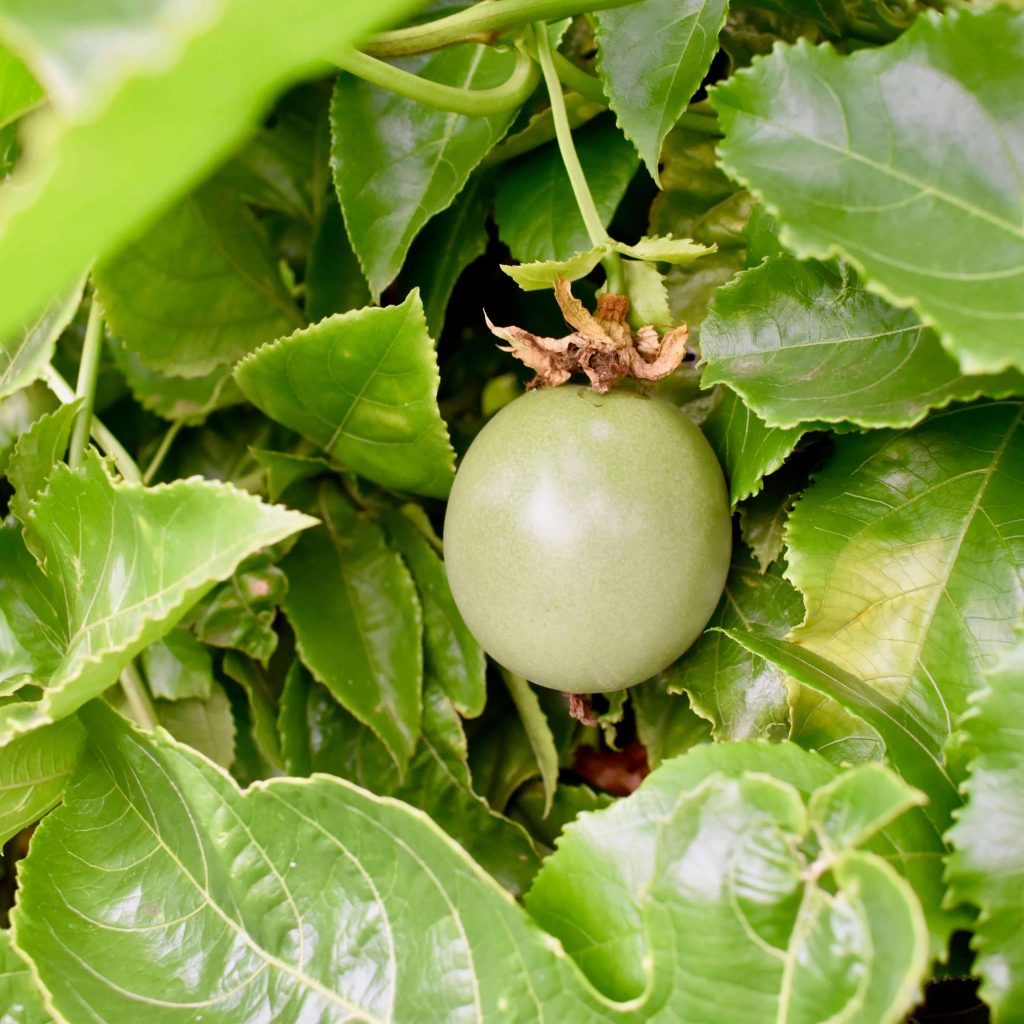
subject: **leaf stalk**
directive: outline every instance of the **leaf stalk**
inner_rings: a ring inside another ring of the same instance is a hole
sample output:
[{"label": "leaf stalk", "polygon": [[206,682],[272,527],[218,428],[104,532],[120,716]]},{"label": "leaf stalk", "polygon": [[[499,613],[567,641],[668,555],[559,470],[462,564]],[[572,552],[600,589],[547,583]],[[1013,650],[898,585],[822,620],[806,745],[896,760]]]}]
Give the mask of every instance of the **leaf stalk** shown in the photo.
[{"label": "leaf stalk", "polygon": [[518,108],[532,95],[540,79],[540,71],[530,56],[523,52],[518,53],[515,67],[505,82],[493,88],[475,90],[456,87],[432,81],[353,49],[349,49],[336,60],[339,67],[363,79],[397,94],[415,100],[433,108],[470,116],[487,116]]},{"label": "leaf stalk", "polygon": [[72,431],[68,460],[70,467],[76,470],[82,463],[86,453],[91,427],[100,358],[102,350],[104,318],[102,307],[94,292],[88,318],[74,397],[82,399],[82,404],[76,416]]},{"label": "leaf stalk", "polygon": [[637,0],[489,0],[474,5],[466,10],[422,24],[382,33],[371,37],[362,48],[363,52],[377,58],[390,58],[432,51],[462,42],[477,42],[492,44],[505,33],[538,22],[552,21],[586,12],[622,7]]}]

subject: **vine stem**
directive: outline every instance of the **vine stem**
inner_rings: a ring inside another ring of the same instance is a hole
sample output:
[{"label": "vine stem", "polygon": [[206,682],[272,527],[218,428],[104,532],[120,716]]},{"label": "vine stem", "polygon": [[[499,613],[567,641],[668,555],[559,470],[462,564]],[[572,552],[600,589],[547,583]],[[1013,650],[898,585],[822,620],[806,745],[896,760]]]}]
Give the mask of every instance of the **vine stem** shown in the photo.
[{"label": "vine stem", "polygon": [[154,731],[158,723],[156,712],[146,686],[134,664],[130,662],[122,671],[119,678],[119,682],[134,716],[137,722],[147,731]]},{"label": "vine stem", "polygon": [[[536,24],[534,30],[536,47],[549,98],[557,143],[578,207],[592,244],[595,248],[607,245],[611,241],[600,218],[574,145],[561,84],[554,61],[545,24]],[[624,275],[618,253],[610,253],[601,261],[607,276],[608,291],[615,293],[624,293]]]},{"label": "vine stem", "polygon": [[438,109],[471,116],[486,116],[514,109],[522,105],[534,91],[540,79],[540,73],[534,61],[525,53],[518,53],[515,67],[505,82],[493,88],[475,90],[455,87],[432,81],[353,49],[349,49],[334,61],[340,68],[390,91]]},{"label": "vine stem", "polygon": [[489,0],[457,13],[418,25],[382,33],[372,37],[362,46],[362,51],[377,58],[390,58],[428,52],[458,43],[473,42],[493,44],[503,33],[541,21],[549,22],[591,11],[622,7],[637,0]]},{"label": "vine stem", "polygon": [[152,481],[167,455],[173,443],[184,424],[182,420],[175,420],[170,426],[161,440],[157,449],[142,475],[142,482],[147,485]]},{"label": "vine stem", "polygon": [[70,443],[68,461],[72,469],[78,469],[84,460],[90,434],[99,365],[102,348],[104,319],[102,307],[94,293],[93,295],[85,335],[74,397],[83,401],[76,415]]},{"label": "vine stem", "polygon": [[[123,479],[130,483],[142,483],[142,475],[134,460],[112,432],[96,416],[90,416],[90,431],[93,438],[106,454],[112,457]],[[62,404],[68,404],[76,399],[75,391],[52,365],[45,368],[43,376],[49,388]]]}]

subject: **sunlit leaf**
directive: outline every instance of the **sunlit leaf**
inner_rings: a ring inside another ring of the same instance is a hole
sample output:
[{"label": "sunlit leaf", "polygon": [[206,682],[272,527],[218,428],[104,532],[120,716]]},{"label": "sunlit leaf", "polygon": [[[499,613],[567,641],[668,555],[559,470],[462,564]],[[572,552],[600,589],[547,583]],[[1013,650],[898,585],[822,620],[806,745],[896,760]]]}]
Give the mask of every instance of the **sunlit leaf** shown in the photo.
[{"label": "sunlit leaf", "polygon": [[645,0],[637,4],[597,12],[598,67],[609,103],[626,135],[634,142],[654,180],[658,180],[662,142],[687,107],[707,71],[718,48],[718,34],[724,24],[728,8],[726,0]]},{"label": "sunlit leaf", "polygon": [[[395,279],[415,238],[427,221],[450,205],[480,161],[509,129],[515,110],[484,116],[468,116],[434,109],[344,73],[336,84],[331,110],[332,139],[331,162],[346,227],[375,299]],[[516,64],[515,52],[470,44],[403,59],[398,65],[426,79],[471,90],[497,87],[508,78]]]},{"label": "sunlit leaf", "polygon": [[318,444],[350,469],[383,485],[437,497],[446,497],[454,474],[454,456],[435,400],[439,379],[433,342],[428,334],[419,294],[413,291],[403,304],[384,308],[367,308],[328,318],[258,350],[238,365],[235,376],[245,395],[265,413]]},{"label": "sunlit leaf", "polygon": [[803,618],[803,599],[782,576],[777,567],[761,575],[742,546],[737,546],[723,596],[703,635],[664,675],[670,691],[686,690],[694,710],[712,724],[716,739],[780,738],[788,734],[789,708],[783,674],[772,664],[734,644],[712,627],[752,630],[782,637]]},{"label": "sunlit leaf", "polygon": [[995,376],[963,377],[954,359],[943,350],[935,333],[923,325],[913,311],[894,308],[827,265],[780,256],[768,260],[720,289],[701,330],[701,351],[706,364],[704,383],[724,383],[741,394],[748,405],[771,426],[789,428],[812,421],[849,422],[866,427],[909,426],[923,418],[930,408],[987,395],[1001,397],[1024,390],[1024,376],[1014,370]]},{"label": "sunlit leaf", "polygon": [[227,485],[191,480],[150,488],[112,481],[101,461],[93,453],[79,472],[58,466],[28,518],[33,537],[43,555],[44,575],[8,528],[3,533],[2,559],[5,569],[0,595],[0,636],[14,636],[18,655],[4,666],[14,677],[43,687],[39,699],[8,703],[0,707],[0,736],[5,743],[15,736],[66,716],[113,683],[121,669],[144,647],[167,633],[191,606],[251,552],[313,524],[311,518],[262,502]]},{"label": "sunlit leaf", "polygon": [[726,137],[719,150],[724,168],[752,187],[782,222],[781,240],[800,257],[827,258],[839,252],[863,271],[868,285],[903,307],[913,305],[938,326],[942,341],[968,374],[995,373],[1013,365],[1024,370],[1024,343],[1021,339],[1024,285],[1024,230],[1021,226],[1019,184],[1023,159],[1020,105],[1014,102],[1024,70],[1024,13],[998,4],[988,8],[924,13],[896,43],[843,56],[829,46],[812,47],[805,41],[781,49],[711,91]]}]

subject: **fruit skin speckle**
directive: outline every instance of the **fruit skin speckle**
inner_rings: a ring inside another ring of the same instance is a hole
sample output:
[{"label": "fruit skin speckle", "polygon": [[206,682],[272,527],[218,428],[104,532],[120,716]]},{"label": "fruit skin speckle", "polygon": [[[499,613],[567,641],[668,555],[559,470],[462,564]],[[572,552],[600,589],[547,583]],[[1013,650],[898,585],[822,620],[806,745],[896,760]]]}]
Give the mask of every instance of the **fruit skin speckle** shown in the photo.
[{"label": "fruit skin speckle", "polygon": [[477,436],[460,466],[449,501],[444,530],[446,565],[453,596],[470,630],[496,662],[538,684],[574,693],[607,692],[638,683],[666,667],[690,646],[704,628],[722,593],[730,560],[732,530],[725,481],[715,455],[699,430],[669,403],[623,390],[600,396],[586,387],[565,386],[529,392],[502,409]]}]

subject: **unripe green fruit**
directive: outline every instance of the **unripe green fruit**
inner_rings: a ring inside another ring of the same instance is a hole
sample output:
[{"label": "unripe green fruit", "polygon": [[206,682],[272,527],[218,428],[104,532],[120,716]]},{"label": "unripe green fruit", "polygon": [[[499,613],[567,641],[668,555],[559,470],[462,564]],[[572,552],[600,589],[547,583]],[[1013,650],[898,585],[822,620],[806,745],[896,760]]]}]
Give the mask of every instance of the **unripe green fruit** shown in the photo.
[{"label": "unripe green fruit", "polygon": [[469,629],[492,657],[513,672],[544,686],[577,693],[606,692],[638,683],[666,667],[695,642],[722,594],[730,559],[731,523],[724,476],[709,443],[682,413],[665,402],[623,390],[601,396],[586,388],[568,386],[530,392],[503,408],[482,430],[461,462],[449,500],[444,532],[446,566],[452,593]]}]

